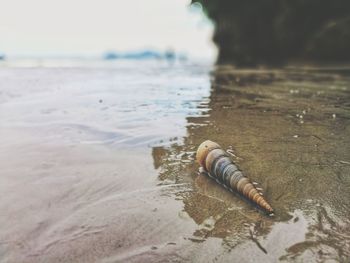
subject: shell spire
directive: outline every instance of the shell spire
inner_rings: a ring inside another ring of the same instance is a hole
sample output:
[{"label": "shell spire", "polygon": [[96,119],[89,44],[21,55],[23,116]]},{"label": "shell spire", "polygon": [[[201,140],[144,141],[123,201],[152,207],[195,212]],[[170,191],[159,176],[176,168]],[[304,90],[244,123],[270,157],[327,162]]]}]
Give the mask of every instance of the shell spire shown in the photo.
[{"label": "shell spire", "polygon": [[238,192],[265,210],[271,215],[273,213],[273,209],[270,205],[252,183],[249,178],[245,176],[233,162],[226,152],[222,149],[220,145],[212,141],[208,140],[202,143],[198,148],[196,156],[197,162],[202,166],[209,176],[215,179],[222,184],[233,190]]}]

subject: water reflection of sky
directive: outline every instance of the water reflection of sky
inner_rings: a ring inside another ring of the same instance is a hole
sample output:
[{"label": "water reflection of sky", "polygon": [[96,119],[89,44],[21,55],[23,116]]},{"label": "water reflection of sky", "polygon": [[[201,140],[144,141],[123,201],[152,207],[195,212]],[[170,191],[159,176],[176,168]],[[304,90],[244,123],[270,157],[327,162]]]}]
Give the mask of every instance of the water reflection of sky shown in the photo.
[{"label": "water reflection of sky", "polygon": [[[2,77],[9,76],[8,85],[13,88],[2,93],[1,98],[4,110],[12,113],[2,116],[4,126],[28,127],[50,131],[55,130],[55,134],[65,140],[77,142],[99,144],[103,143],[134,146],[141,145],[151,145],[161,142],[166,143],[170,138],[180,141],[186,134],[186,116],[197,116],[205,113],[206,109],[197,109],[204,96],[208,98],[210,87],[208,72],[211,67],[194,65],[180,66],[163,63],[144,62],[130,64],[121,62],[104,68],[67,69],[61,68],[20,68],[2,69],[1,73]],[[21,74],[21,80],[17,80],[10,75]],[[24,107],[17,107],[20,103]]]}]

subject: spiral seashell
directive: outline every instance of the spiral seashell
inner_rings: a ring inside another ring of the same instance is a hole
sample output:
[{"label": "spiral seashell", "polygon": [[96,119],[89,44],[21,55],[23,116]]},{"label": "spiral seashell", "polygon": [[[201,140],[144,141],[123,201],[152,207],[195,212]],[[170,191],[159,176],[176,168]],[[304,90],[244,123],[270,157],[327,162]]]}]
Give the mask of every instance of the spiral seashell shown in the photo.
[{"label": "spiral seashell", "polygon": [[196,156],[198,162],[201,166],[206,171],[208,175],[224,186],[241,194],[271,214],[273,213],[273,208],[269,204],[263,197],[261,192],[257,190],[253,183],[245,176],[233,162],[226,152],[222,149],[220,145],[214,142],[207,140],[202,143],[198,148]]}]

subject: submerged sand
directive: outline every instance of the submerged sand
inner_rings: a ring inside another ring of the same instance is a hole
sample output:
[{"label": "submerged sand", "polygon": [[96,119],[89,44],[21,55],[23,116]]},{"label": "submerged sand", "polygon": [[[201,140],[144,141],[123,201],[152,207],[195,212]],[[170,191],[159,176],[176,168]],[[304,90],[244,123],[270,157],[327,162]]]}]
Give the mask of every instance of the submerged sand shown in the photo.
[{"label": "submerged sand", "polygon": [[[0,93],[0,164],[2,169],[0,178],[0,262],[284,262],[347,262],[350,258],[350,103],[350,70],[323,69],[237,70],[231,67],[214,68],[195,65],[124,64],[84,67],[34,67],[30,68],[0,67],[1,88]],[[198,166],[194,161],[196,147],[205,139],[215,140],[225,148],[232,148],[236,156],[235,161],[248,176],[261,184],[265,195],[277,212],[272,219],[238,196],[227,191],[208,178],[197,173]]]}]

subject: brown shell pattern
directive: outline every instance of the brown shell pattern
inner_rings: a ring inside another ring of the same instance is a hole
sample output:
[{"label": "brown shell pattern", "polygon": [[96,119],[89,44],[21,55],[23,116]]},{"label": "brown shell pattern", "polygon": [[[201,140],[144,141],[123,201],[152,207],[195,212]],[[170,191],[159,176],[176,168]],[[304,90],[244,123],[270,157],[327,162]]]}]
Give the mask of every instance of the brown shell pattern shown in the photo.
[{"label": "brown shell pattern", "polygon": [[207,172],[211,177],[215,179],[222,184],[231,189],[238,192],[265,210],[269,213],[273,213],[273,209],[265,199],[259,192],[248,178],[242,173],[223,149],[217,143],[207,140],[202,143],[198,148],[196,156],[198,162]]}]

